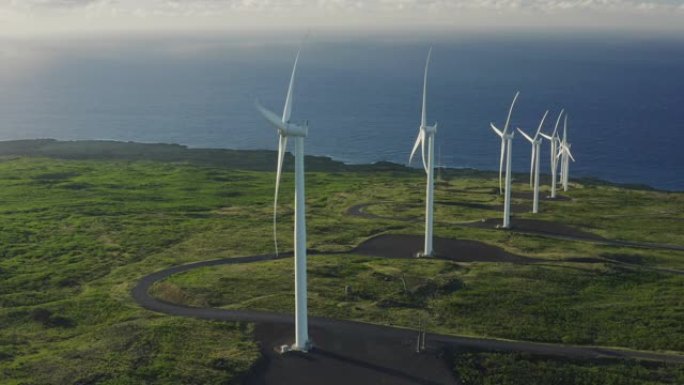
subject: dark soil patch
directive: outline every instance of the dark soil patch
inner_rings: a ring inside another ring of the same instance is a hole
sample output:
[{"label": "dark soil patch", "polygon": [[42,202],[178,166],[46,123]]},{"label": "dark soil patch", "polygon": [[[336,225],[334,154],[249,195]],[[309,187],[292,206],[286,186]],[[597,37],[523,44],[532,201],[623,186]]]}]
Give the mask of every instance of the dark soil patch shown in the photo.
[{"label": "dark soil patch", "polygon": [[[511,229],[520,232],[539,234],[543,234],[559,236],[578,239],[597,240],[595,241],[605,240],[603,237],[555,222],[531,219],[511,218]],[[501,218],[489,218],[479,222],[473,222],[471,226],[483,228],[496,228],[501,225]]]},{"label": "dark soil patch", "polygon": [[438,350],[428,348],[426,352],[416,353],[416,340],[411,333],[405,333],[402,337],[367,334],[360,334],[346,328],[326,328],[310,327],[310,336],[314,346],[308,354],[293,352],[282,354],[276,351],[279,346],[293,343],[294,328],[290,325],[274,324],[256,324],[255,335],[261,346],[264,359],[259,370],[252,373],[242,382],[249,385],[293,384],[302,385],[314,385],[385,384],[435,384],[456,384],[445,355]]},{"label": "dark soil patch", "polygon": [[[462,262],[495,262],[518,263],[529,263],[542,262],[542,260],[515,255],[508,252],[498,247],[471,240],[460,240],[434,237],[433,246],[437,258],[447,259]],[[423,250],[424,237],[416,235],[387,234],[374,237],[364,242],[354,249],[352,253],[390,258],[415,258],[416,254]]]},{"label": "dark soil patch", "polygon": [[[373,203],[365,203],[352,206],[347,209],[347,215],[371,219],[380,219],[402,221],[411,221],[416,219],[418,217],[398,216],[390,216],[373,214],[367,212],[367,208],[371,206],[382,202]],[[440,201],[436,201],[435,204],[447,205],[465,207],[473,209],[478,209],[492,211],[503,211],[503,205],[496,205],[471,202],[460,202]],[[531,206],[516,204],[511,204],[511,213],[525,213],[531,211]]]}]

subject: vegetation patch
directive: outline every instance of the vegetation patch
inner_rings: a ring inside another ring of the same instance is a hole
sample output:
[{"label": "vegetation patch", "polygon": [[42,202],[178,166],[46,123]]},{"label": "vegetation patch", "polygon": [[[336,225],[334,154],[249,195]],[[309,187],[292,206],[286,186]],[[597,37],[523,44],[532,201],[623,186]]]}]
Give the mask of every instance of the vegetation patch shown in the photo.
[{"label": "vegetation patch", "polygon": [[[250,326],[171,317],[152,313],[135,305],[129,291],[142,276],[175,265],[202,260],[273,253],[272,211],[275,153],[271,151],[200,150],[171,145],[147,145],[111,142],[62,142],[43,140],[0,143],[0,332],[0,383],[4,385],[33,384],[211,384],[236,383],[260,360]],[[513,253],[547,261],[533,266],[506,264],[468,264],[423,260],[389,260],[347,255],[311,257],[311,306],[316,315],[414,327],[418,314],[429,320],[430,331],[548,341],[627,346],[648,349],[684,350],[682,339],[684,285],[678,272],[684,270],[684,252],[607,246],[462,226],[464,222],[499,216],[491,207],[503,204],[495,174],[470,170],[444,170],[434,193],[436,204],[436,236],[485,242]],[[367,238],[383,233],[422,234],[423,222],[399,220],[406,216],[423,217],[424,172],[390,164],[349,166],[326,158],[306,157],[308,248],[346,253]],[[540,215],[521,212],[515,216],[557,222],[610,239],[684,245],[684,194],[637,188],[626,189],[601,182],[580,180],[572,182],[569,201],[542,201]],[[285,260],[255,265],[194,271],[168,279],[157,294],[170,300],[198,306],[235,307],[292,312],[292,262]],[[292,250],[293,177],[291,156],[286,157],[278,217],[278,238],[281,252]],[[383,203],[366,208],[383,219],[348,216],[348,208],[365,203]],[[530,191],[525,176],[512,186],[515,191]],[[564,262],[568,258],[604,259],[605,263]],[[525,198],[514,198],[516,205],[530,205]]]},{"label": "vegetation patch", "polygon": [[604,362],[555,359],[517,353],[457,353],[453,359],[453,367],[456,376],[463,385],[593,385],[597,384],[606,385],[646,385],[675,384],[684,383],[684,367],[680,365],[628,361],[618,362],[609,359]]},{"label": "vegetation patch", "polygon": [[[345,255],[341,256],[310,256],[309,263],[310,312],[321,316],[414,327],[418,315],[429,319],[431,331],[449,334],[463,334],[558,343],[618,346],[648,350],[684,350],[684,310],[680,305],[684,287],[684,276],[653,272],[637,272],[617,266],[591,265],[579,269],[563,264],[557,265],[472,264],[465,267],[452,262],[426,259],[412,260],[383,259]],[[208,304],[215,307],[244,308],[291,313],[293,308],[293,271],[291,259],[248,264],[203,268],[176,275],[156,284],[153,289],[155,293],[170,285],[182,288],[184,296],[178,303],[192,305],[207,299]]]}]

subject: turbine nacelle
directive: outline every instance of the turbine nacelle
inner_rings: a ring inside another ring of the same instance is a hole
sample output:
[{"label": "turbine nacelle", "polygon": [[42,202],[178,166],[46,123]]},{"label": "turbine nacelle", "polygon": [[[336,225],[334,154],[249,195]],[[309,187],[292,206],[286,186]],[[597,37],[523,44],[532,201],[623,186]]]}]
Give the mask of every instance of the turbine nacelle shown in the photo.
[{"label": "turbine nacelle", "polygon": [[278,130],[280,135],[290,137],[306,137],[308,134],[308,129],[309,127],[307,122],[304,126],[292,123],[286,123],[284,128]]},{"label": "turbine nacelle", "polygon": [[437,132],[437,128],[438,124],[436,122],[435,124],[431,126],[427,125],[419,127],[421,128],[419,129],[423,131],[427,134],[433,134]]},{"label": "turbine nacelle", "polygon": [[566,144],[562,142],[560,144],[560,149],[556,157],[557,158],[561,157],[565,152],[574,163],[575,161],[575,160],[570,150],[571,146],[571,144]]},{"label": "turbine nacelle", "polygon": [[264,107],[256,100],[255,104],[257,108],[268,122],[272,124],[276,128],[280,136],[297,137],[306,137],[308,133],[308,122],[304,125],[300,125],[287,121],[283,121],[283,118],[279,117],[273,112]]},{"label": "turbine nacelle", "polygon": [[426,141],[430,136],[434,136],[437,130],[437,123],[431,126],[424,125],[419,128],[419,132],[410,155],[409,160],[409,165],[411,164],[414,157],[419,147],[421,148],[421,155],[423,166],[426,172],[429,173],[429,169],[427,160],[426,149]]},{"label": "turbine nacelle", "polygon": [[534,139],[530,138],[524,134],[522,135],[526,137],[526,138],[533,146],[540,145],[541,145],[542,141],[542,139]]},{"label": "turbine nacelle", "polygon": [[516,129],[520,132],[523,137],[531,143],[534,144],[537,142],[536,140],[525,133],[521,128],[517,127]]},{"label": "turbine nacelle", "polygon": [[494,130],[497,135],[503,139],[501,140],[511,139],[515,136],[513,131],[509,132],[505,131],[502,131],[496,127],[493,123],[490,123],[490,127]]},{"label": "turbine nacelle", "polygon": [[551,142],[560,142],[560,138],[559,138],[556,136],[550,136],[546,134],[541,133],[540,136],[541,136],[546,139],[550,141]]}]

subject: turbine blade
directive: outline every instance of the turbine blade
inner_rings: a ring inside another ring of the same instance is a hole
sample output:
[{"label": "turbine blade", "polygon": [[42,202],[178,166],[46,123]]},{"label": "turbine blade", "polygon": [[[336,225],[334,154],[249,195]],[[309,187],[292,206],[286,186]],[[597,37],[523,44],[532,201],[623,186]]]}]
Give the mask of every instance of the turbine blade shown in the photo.
[{"label": "turbine blade", "polygon": [[523,132],[520,128],[517,128],[517,129],[526,139],[532,143],[533,143],[534,140],[529,136]]},{"label": "turbine blade", "polygon": [[291,116],[292,106],[293,89],[295,78],[296,70],[301,50],[301,47],[297,53],[294,64],[289,84],[285,103],[282,118],[282,122],[285,123],[289,121]]},{"label": "turbine blade", "polygon": [[425,131],[421,130],[422,136],[421,144],[422,160],[423,166],[426,173],[428,172],[428,167],[426,161],[425,145],[426,139],[429,140],[431,139],[425,135]]},{"label": "turbine blade", "polygon": [[503,137],[503,132],[497,128],[496,127],[493,123],[490,123],[490,126],[498,136]]},{"label": "turbine blade", "polygon": [[504,161],[505,149],[506,151],[505,145],[505,141],[502,137],[501,146],[500,163],[499,174],[500,193],[503,193],[502,181],[502,177]]},{"label": "turbine blade", "polygon": [[565,114],[563,132],[563,143],[566,143],[567,141],[567,126],[568,114]]},{"label": "turbine blade", "polygon": [[559,151],[563,152],[568,155],[570,155],[570,145],[569,145],[565,143],[561,142],[560,145],[560,149]]},{"label": "turbine blade", "polygon": [[430,60],[431,57],[432,47],[429,50],[426,61],[424,73],[424,84],[423,91],[422,106],[421,123],[422,128],[427,124],[426,111],[426,103],[427,83],[427,79]]},{"label": "turbine blade", "polygon": [[503,131],[505,133],[507,132],[510,121],[510,120],[515,103],[518,97],[520,92],[518,91],[517,91],[514,97],[510,107],[505,125]]},{"label": "turbine blade", "polygon": [[266,119],[268,121],[278,129],[279,131],[285,129],[285,126],[281,118],[271,111],[267,109],[260,104],[258,100],[255,102],[255,106]]},{"label": "turbine blade", "polygon": [[546,139],[550,141],[553,139],[552,137],[543,133],[540,133],[541,136]]},{"label": "turbine blade", "polygon": [[538,127],[538,129],[534,137],[535,141],[537,139],[541,132],[542,127],[546,117],[549,111],[547,110],[546,110],[542,118]]},{"label": "turbine blade", "polygon": [[530,168],[530,187],[534,186],[533,185],[534,167],[535,163],[536,147],[534,144],[532,147],[531,161]]},{"label": "turbine blade", "polygon": [[569,156],[572,161],[575,162],[575,161],[574,157],[573,157],[569,147],[566,147],[568,156]]},{"label": "turbine blade", "polygon": [[418,136],[414,145],[412,151],[410,155],[409,161],[409,165],[410,165],[415,154],[422,140],[422,130],[420,130]]},{"label": "turbine blade", "polygon": [[554,137],[555,137],[557,132],[558,126],[560,122],[562,115],[563,117],[564,109],[562,109],[559,114],[556,122],[554,128],[553,132],[551,136]]},{"label": "turbine blade", "polygon": [[274,198],[273,223],[273,235],[274,239],[275,251],[276,256],[278,256],[277,227],[277,211],[278,203],[279,187],[282,171],[283,161],[287,146],[287,137],[283,135],[279,135],[279,140],[277,166],[276,180]]}]

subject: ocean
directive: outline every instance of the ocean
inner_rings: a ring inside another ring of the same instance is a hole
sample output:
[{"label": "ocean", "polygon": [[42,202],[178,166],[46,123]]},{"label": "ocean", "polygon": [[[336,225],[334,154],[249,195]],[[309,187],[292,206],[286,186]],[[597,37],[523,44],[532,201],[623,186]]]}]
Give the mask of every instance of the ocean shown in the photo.
[{"label": "ocean", "polygon": [[[533,134],[545,109],[550,111],[543,132],[550,132],[561,107],[568,112],[568,135],[576,162],[571,164],[571,176],[592,176],[616,182],[646,184],[666,190],[684,190],[684,37],[573,34],[491,34],[409,38],[388,35],[375,37],[318,37],[314,34],[304,45],[295,86],[293,120],[311,123],[305,153],[328,156],[349,163],[366,163],[384,160],[405,164],[418,131],[424,62],[429,46],[434,47],[428,87],[428,123],[438,122],[436,158],[440,166],[497,170],[500,140],[489,128],[490,121],[502,127],[514,92],[521,91],[511,124]],[[263,36],[217,35],[129,36],[0,40],[0,140],[51,138],[66,140],[89,139],[175,143],[196,147],[244,149],[277,149],[276,133],[253,108],[256,100],[280,113],[299,39]],[[518,133],[513,144],[514,171],[528,172],[531,147]],[[549,172],[548,142],[543,143],[542,172]]]}]

